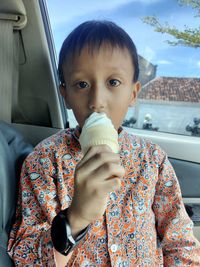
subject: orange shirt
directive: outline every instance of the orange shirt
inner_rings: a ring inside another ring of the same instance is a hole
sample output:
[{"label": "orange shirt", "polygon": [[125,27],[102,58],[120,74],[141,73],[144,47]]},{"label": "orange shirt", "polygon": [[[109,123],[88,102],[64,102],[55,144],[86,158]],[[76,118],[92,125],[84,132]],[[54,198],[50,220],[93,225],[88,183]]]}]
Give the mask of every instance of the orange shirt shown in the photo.
[{"label": "orange shirt", "polygon": [[[165,153],[156,145],[127,133],[121,128],[119,132],[120,158],[126,172],[123,178],[121,189],[110,193],[106,211],[103,217],[95,221],[89,226],[89,230],[86,236],[74,250],[71,259],[66,266],[91,266],[137,267],[156,266],[200,266],[200,244],[194,236],[192,231],[193,225],[185,210],[182,199],[179,184],[173,169]],[[40,143],[25,161],[22,171],[16,217],[16,221],[11,232],[8,247],[8,253],[13,259],[16,266],[55,266],[55,262],[50,232],[51,223],[55,215],[62,209],[69,207],[72,201],[74,186],[74,172],[76,164],[83,158],[79,142],[80,128],[63,130]]]}]

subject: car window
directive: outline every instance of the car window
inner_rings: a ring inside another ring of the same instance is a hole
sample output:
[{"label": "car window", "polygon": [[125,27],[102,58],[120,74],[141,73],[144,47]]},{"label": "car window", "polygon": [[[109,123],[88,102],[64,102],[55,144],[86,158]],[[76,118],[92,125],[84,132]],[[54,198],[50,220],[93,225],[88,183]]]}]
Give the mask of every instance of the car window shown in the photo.
[{"label": "car window", "polygon": [[[47,0],[47,3],[56,50],[57,54],[65,37],[77,26],[84,21],[94,19],[104,19],[113,21],[126,30],[136,44],[139,56],[140,70],[140,74],[139,79],[142,85],[142,89],[137,102],[134,107],[129,108],[122,126],[133,128],[177,134],[200,137],[200,62],[199,53],[200,45],[198,28],[199,26],[199,7],[194,5],[195,1],[153,0],[137,0],[139,1],[125,0],[95,1],[91,0],[81,1],[68,1],[60,0],[59,4],[53,0]],[[71,111],[68,111],[69,115],[69,122],[71,127],[75,127],[77,123]],[[183,36],[185,34],[190,34],[188,38],[185,42],[181,37],[181,31]],[[164,30],[169,33],[162,33]],[[178,38],[173,37],[174,34]]]}]

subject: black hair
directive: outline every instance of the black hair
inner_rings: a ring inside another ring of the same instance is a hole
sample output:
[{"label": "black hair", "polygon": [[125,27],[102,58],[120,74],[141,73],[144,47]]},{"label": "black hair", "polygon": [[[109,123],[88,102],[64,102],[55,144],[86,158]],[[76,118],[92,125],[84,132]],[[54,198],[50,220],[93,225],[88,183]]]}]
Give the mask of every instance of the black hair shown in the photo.
[{"label": "black hair", "polygon": [[87,21],[81,24],[72,31],[63,42],[60,52],[59,57],[58,71],[59,77],[61,84],[65,84],[63,72],[63,66],[68,59],[73,60],[73,57],[78,54],[80,55],[82,51],[87,45],[92,52],[95,49],[99,49],[102,44],[110,44],[112,48],[117,47],[124,49],[125,47],[129,52],[132,58],[132,62],[134,67],[134,74],[133,81],[137,82],[139,74],[139,68],[137,50],[134,43],[128,34],[120,27],[114,23],[110,21],[105,20],[101,21],[91,20],[93,21]]}]

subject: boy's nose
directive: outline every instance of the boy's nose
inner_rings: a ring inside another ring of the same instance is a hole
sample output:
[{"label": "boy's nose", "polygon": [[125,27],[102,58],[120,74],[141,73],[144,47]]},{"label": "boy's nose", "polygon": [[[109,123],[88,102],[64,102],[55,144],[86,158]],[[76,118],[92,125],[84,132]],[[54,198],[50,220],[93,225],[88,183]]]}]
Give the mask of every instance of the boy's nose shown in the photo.
[{"label": "boy's nose", "polygon": [[89,98],[89,109],[95,112],[101,112],[105,110],[106,104],[106,96],[103,88],[101,87],[93,87],[90,93]]}]

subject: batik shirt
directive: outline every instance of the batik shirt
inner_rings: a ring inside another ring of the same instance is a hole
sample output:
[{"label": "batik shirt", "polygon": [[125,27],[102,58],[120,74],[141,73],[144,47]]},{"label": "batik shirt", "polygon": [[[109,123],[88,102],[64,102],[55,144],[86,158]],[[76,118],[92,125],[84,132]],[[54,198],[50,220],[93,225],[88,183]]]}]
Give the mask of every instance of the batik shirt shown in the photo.
[{"label": "batik shirt", "polygon": [[[118,139],[120,147],[120,159],[125,171],[120,190],[110,192],[106,209],[104,215],[90,224],[86,235],[74,250],[67,266],[83,267],[110,266],[118,267],[175,266],[200,266],[200,244],[193,235],[193,224],[185,210],[181,195],[180,187],[173,169],[166,155],[159,146],[127,133],[120,127],[118,134]],[[41,142],[25,161],[22,170],[16,216],[16,221],[12,229],[8,246],[8,253],[13,259],[16,266],[32,266],[36,267],[43,266],[48,267],[55,266],[54,252],[50,232],[52,220],[59,211],[68,208],[72,201],[74,190],[74,174],[76,165],[83,157],[79,141],[80,127],[74,129],[66,129]]]}]

